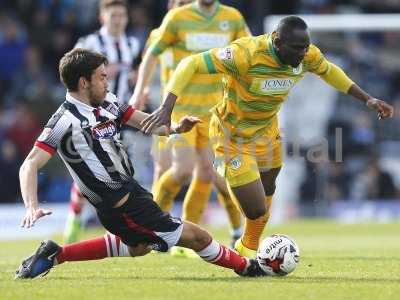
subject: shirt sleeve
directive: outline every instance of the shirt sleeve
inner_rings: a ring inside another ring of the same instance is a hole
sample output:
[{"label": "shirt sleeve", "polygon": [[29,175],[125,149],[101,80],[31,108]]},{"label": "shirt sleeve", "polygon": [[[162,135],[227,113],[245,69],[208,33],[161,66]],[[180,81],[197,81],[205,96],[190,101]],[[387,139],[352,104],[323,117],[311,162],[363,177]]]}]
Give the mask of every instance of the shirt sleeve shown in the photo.
[{"label": "shirt sleeve", "polygon": [[304,60],[304,65],[308,71],[321,76],[322,75],[329,71],[329,64],[325,57],[322,53],[319,48],[318,48],[314,45],[310,45],[310,47],[308,51]]},{"label": "shirt sleeve", "polygon": [[68,130],[71,130],[71,123],[69,119],[63,114],[57,111],[50,119],[44,128],[42,132],[35,142],[35,146],[38,147],[52,155],[55,153],[62,139],[65,135]]},{"label": "shirt sleeve", "polygon": [[243,37],[247,37],[252,36],[252,34],[246,23],[245,19],[239,11],[237,11],[238,22],[238,26],[235,38],[235,40]]},{"label": "shirt sleeve", "polygon": [[[250,65],[250,54],[249,50],[237,41],[224,48],[215,48],[203,53],[203,58],[208,69],[210,74],[217,73],[221,73],[236,77],[246,74],[248,69]],[[239,40],[243,42],[246,38]]]},{"label": "shirt sleeve", "polygon": [[118,104],[118,108],[119,114],[118,118],[121,122],[121,124],[125,124],[131,117],[135,110],[131,105],[125,104]]},{"label": "shirt sleeve", "polygon": [[[113,112],[117,113],[116,121],[122,123],[120,124],[125,124],[130,118],[136,109],[132,106],[124,103],[120,103],[115,95],[111,93],[107,93],[106,98],[107,103],[112,103],[112,105],[106,109],[110,111],[115,111]],[[117,111],[114,110],[116,109]]]},{"label": "shirt sleeve", "polygon": [[175,21],[175,14],[176,14],[175,10],[170,10],[164,18],[162,23],[159,29],[158,35],[155,39],[151,44],[149,49],[153,55],[159,55],[164,52],[166,48],[173,44],[177,41],[177,31]]}]

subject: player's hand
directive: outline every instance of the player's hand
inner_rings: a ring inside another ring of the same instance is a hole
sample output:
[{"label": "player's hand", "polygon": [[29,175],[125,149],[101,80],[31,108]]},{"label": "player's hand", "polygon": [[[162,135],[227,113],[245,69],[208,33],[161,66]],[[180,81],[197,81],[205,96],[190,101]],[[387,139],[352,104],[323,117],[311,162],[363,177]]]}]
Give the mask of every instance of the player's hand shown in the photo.
[{"label": "player's hand", "polygon": [[172,130],[173,133],[182,133],[189,132],[196,124],[201,122],[201,120],[199,118],[191,116],[184,116],[179,122]]},{"label": "player's hand", "polygon": [[27,208],[26,213],[21,223],[21,227],[30,228],[34,225],[37,220],[47,215],[49,215],[53,212],[52,211],[39,208]]},{"label": "player's hand", "polygon": [[144,134],[150,135],[153,131],[155,129],[164,125],[169,129],[171,125],[171,110],[164,106],[161,106],[158,108],[151,114],[143,120],[142,120],[140,124],[142,129],[141,130]]},{"label": "player's hand", "polygon": [[393,117],[394,110],[393,106],[389,104],[384,101],[374,98],[370,98],[366,103],[366,105],[370,108],[375,110],[378,112],[378,116],[379,120]]}]

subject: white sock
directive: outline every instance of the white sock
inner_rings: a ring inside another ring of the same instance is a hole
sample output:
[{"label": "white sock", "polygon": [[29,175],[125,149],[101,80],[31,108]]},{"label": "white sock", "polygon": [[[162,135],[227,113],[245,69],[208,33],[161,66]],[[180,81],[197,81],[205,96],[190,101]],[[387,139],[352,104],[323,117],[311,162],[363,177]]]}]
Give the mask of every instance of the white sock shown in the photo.
[{"label": "white sock", "polygon": [[107,253],[109,257],[129,257],[131,256],[128,250],[128,246],[122,242],[120,238],[111,233],[107,232],[104,236],[107,246]]}]

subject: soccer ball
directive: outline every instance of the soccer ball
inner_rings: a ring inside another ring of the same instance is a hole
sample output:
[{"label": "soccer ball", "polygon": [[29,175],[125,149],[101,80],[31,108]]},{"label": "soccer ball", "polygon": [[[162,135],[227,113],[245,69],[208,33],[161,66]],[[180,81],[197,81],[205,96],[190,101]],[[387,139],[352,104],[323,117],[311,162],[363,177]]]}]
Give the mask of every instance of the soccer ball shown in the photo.
[{"label": "soccer ball", "polygon": [[285,235],[279,234],[274,234],[264,239],[261,243],[258,249],[257,254],[257,260],[259,264],[262,269],[267,275],[274,276],[284,276],[294,271],[299,261],[300,254],[299,249],[297,245],[293,239]]}]

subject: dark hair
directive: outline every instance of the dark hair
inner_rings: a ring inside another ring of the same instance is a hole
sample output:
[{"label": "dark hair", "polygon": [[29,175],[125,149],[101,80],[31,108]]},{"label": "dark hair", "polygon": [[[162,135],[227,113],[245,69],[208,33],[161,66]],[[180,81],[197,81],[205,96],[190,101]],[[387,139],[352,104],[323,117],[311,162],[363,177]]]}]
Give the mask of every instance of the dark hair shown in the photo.
[{"label": "dark hair", "polygon": [[104,10],[112,6],[123,6],[127,8],[128,8],[128,5],[126,1],[124,0],[101,0],[99,3],[99,7],[100,11]]},{"label": "dark hair", "polygon": [[289,16],[282,19],[280,21],[278,25],[277,31],[280,32],[285,31],[285,32],[294,30],[295,29],[299,29],[306,30],[308,27],[304,20],[302,18],[292,15],[294,16]]},{"label": "dark hair", "polygon": [[59,65],[59,72],[60,78],[65,87],[70,91],[78,91],[78,86],[79,78],[83,77],[90,80],[93,73],[100,65],[109,63],[107,59],[104,55],[88,50],[80,48],[76,48],[64,54],[64,55],[61,59]]}]

